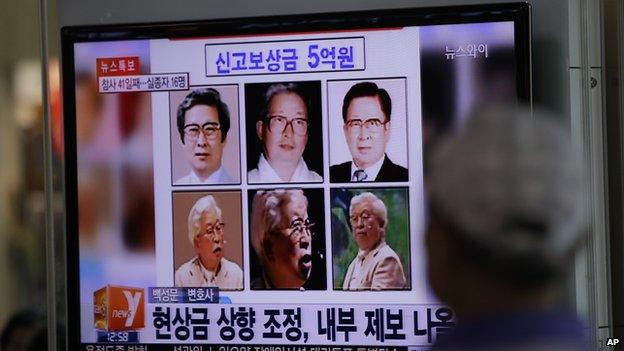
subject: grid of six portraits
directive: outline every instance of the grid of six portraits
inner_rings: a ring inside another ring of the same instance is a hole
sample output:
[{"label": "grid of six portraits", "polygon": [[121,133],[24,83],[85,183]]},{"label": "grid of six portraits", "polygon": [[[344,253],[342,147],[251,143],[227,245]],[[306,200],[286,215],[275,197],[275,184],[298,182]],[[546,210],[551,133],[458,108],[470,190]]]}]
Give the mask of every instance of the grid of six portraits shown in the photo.
[{"label": "grid of six portraits", "polygon": [[[330,289],[356,291],[411,289],[406,78],[250,83],[244,84],[245,118],[239,118],[239,85],[194,86],[190,91],[170,93],[172,179],[175,286],[216,286],[223,290],[244,290],[243,280],[249,278],[251,290],[327,290],[327,255],[332,254],[332,279]],[[249,236],[248,253],[250,272],[243,275],[243,225],[247,225]],[[323,123],[326,123],[329,163],[325,165],[323,157]],[[240,172],[240,150],[245,147],[247,172]],[[322,88],[327,94],[327,118],[322,118]],[[331,233],[331,253],[326,253],[326,225]],[[245,123],[245,145],[241,145],[240,123]],[[330,221],[326,223],[325,205],[329,201]],[[247,192],[247,207],[242,204],[242,192]],[[244,207],[248,209],[248,216],[241,216]]]}]

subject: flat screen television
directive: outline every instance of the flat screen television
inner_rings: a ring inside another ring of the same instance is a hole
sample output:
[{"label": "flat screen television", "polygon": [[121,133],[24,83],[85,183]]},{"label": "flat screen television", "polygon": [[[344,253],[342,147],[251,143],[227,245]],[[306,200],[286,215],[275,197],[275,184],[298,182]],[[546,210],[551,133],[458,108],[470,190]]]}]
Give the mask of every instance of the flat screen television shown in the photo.
[{"label": "flat screen television", "polygon": [[169,23],[68,27],[62,29],[62,53],[66,192],[68,327],[70,349],[99,350],[106,346],[127,350],[165,350],[264,351],[387,348],[406,350],[425,349],[454,326],[453,311],[439,303],[428,287],[423,237],[426,224],[423,182],[424,159],[429,148],[439,136],[460,126],[475,107],[498,103],[530,103],[530,7],[525,3],[471,6],[403,9]]}]

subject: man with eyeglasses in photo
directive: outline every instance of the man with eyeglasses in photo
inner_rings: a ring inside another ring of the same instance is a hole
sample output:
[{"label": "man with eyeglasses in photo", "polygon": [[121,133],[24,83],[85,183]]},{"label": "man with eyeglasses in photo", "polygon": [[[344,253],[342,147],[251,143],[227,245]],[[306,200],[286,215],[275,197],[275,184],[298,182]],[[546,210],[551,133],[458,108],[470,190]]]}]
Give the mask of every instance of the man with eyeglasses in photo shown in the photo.
[{"label": "man with eyeglasses in photo", "polygon": [[309,169],[302,157],[308,141],[309,119],[309,104],[300,87],[294,83],[277,83],[269,86],[264,96],[264,107],[261,114],[261,119],[256,122],[256,133],[262,143],[263,151],[259,158],[257,167],[248,172],[248,183],[318,182],[322,182],[323,178],[315,172]]},{"label": "man with eyeglasses in photo", "polygon": [[228,106],[222,101],[218,91],[209,87],[191,91],[180,104],[177,111],[177,126],[185,156],[191,168],[190,173],[176,181],[175,185],[190,184],[229,184],[236,183],[232,177],[222,168],[222,155],[226,142],[227,134],[230,128],[230,116]]},{"label": "man with eyeglasses in photo", "polygon": [[406,289],[406,280],[402,264],[398,255],[385,241],[385,232],[388,222],[386,206],[381,199],[369,191],[352,197],[349,209],[352,233],[359,250],[356,256],[348,267],[343,284],[343,290],[383,290]]},{"label": "man with eyeglasses in photo", "polygon": [[392,162],[386,154],[386,146],[390,138],[392,104],[390,96],[386,90],[377,86],[374,82],[361,82],[352,86],[344,97],[342,108],[343,130],[348,147],[352,157],[352,161],[330,166],[330,182],[395,182],[408,180],[408,173],[407,169]]},{"label": "man with eyeglasses in photo", "polygon": [[262,274],[251,282],[251,288],[255,290],[274,289],[303,289],[304,285],[311,276],[313,259],[312,254],[312,240],[314,223],[308,218],[308,200],[301,189],[277,189],[273,190],[259,190],[255,195],[252,203],[250,232],[251,244],[262,266]]},{"label": "man with eyeglasses in photo", "polygon": [[243,290],[243,272],[237,264],[226,259],[223,255],[226,242],[225,237],[225,224],[222,218],[222,211],[211,194],[199,199],[190,210],[188,218],[188,239],[193,246],[196,254],[193,258],[179,267],[175,273],[175,286],[184,287],[217,287],[222,290]]}]

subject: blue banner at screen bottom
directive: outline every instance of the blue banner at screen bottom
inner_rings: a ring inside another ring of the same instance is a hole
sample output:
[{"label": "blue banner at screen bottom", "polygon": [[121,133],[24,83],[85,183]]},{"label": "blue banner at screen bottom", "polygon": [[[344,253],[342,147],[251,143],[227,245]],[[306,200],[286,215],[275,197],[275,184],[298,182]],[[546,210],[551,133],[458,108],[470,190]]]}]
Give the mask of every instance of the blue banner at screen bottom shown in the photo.
[{"label": "blue banner at screen bottom", "polygon": [[[271,345],[249,344],[133,344],[125,345],[119,344],[110,349],[116,351],[216,351],[426,351],[431,347],[397,346],[378,346],[330,345]],[[89,343],[87,344],[82,344],[80,350],[89,351],[108,350],[107,345],[99,344]]]},{"label": "blue banner at screen bottom", "polygon": [[219,303],[219,289],[215,287],[149,287],[148,303],[158,304],[165,303]]},{"label": "blue banner at screen bottom", "polygon": [[139,343],[139,333],[136,331],[121,331],[115,332],[97,331],[97,343],[113,343],[118,344]]}]

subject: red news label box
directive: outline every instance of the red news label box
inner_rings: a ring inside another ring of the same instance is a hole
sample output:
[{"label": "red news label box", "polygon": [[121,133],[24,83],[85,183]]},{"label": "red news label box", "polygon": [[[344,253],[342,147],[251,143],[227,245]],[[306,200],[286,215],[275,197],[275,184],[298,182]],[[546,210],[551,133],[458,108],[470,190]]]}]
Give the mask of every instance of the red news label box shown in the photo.
[{"label": "red news label box", "polygon": [[96,67],[97,77],[113,76],[117,76],[136,75],[140,74],[140,60],[138,56],[134,56],[132,57],[122,57],[104,58],[100,58],[96,59]]},{"label": "red news label box", "polygon": [[108,285],[94,292],[94,325],[96,329],[108,331],[119,331],[140,329],[145,327],[145,294],[144,289],[129,287]]}]

